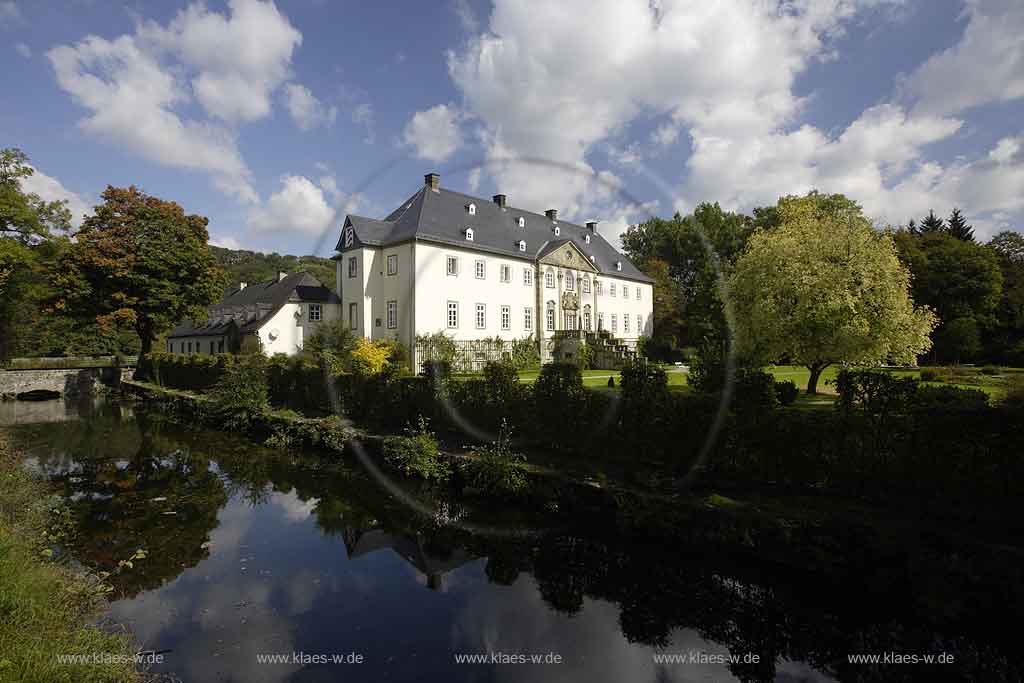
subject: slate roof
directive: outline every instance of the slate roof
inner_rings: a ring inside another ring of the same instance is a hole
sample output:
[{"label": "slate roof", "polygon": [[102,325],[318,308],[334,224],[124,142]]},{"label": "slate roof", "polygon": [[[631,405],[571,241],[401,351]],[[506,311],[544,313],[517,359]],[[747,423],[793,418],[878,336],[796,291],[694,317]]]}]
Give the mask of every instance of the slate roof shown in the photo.
[{"label": "slate roof", "polygon": [[[547,216],[509,206],[503,208],[491,200],[471,196],[442,188],[436,191],[424,186],[383,220],[348,214],[336,250],[344,253],[344,229],[350,225],[355,229],[356,241],[350,249],[363,245],[388,246],[405,242],[413,239],[462,247],[520,259],[527,258],[533,260],[550,251],[550,243],[571,241],[588,257],[595,257],[591,262],[601,273],[652,284],[653,279],[645,275],[603,237],[585,227],[559,219],[553,222]],[[465,230],[471,227],[474,231],[474,241],[466,241]],[[526,240],[527,252],[519,252],[518,241]],[[476,206],[475,215],[470,215],[466,209],[471,202]],[[525,218],[525,226],[520,228],[517,221],[521,217]],[[561,233],[556,236],[552,228],[557,224]],[[616,270],[616,262],[622,262],[622,271]],[[591,237],[589,245],[584,239],[588,233]]]},{"label": "slate roof", "polygon": [[282,279],[250,284],[243,289],[233,288],[220,303],[210,307],[208,320],[204,324],[197,326],[190,321],[182,321],[169,333],[168,338],[192,336],[214,336],[227,333],[232,327],[237,327],[240,332],[247,333],[257,329],[288,302],[340,303],[340,298],[331,290],[310,274],[302,272],[287,275]]}]

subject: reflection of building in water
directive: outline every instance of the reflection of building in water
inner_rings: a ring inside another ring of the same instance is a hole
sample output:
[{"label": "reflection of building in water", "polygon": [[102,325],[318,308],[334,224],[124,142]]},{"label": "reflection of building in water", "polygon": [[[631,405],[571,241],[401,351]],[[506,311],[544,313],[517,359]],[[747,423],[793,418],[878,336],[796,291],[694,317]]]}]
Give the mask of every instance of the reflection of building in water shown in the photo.
[{"label": "reflection of building in water", "polygon": [[425,550],[421,537],[396,536],[381,529],[364,530],[347,528],[342,533],[349,559],[355,559],[383,549],[390,549],[415,568],[426,580],[426,585],[433,590],[443,590],[443,576],[477,558],[461,548],[455,548],[444,558]]}]

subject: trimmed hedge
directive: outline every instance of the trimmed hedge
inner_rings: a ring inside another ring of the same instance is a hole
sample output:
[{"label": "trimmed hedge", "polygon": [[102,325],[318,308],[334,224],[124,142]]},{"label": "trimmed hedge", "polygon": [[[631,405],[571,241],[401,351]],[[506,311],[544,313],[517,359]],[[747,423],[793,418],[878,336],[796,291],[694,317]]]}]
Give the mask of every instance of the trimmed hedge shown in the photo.
[{"label": "trimmed hedge", "polygon": [[202,354],[173,354],[161,352],[153,352],[139,358],[136,374],[137,378],[166,387],[185,390],[208,391],[221,380],[229,366],[234,363],[236,357],[231,354],[206,355]]}]

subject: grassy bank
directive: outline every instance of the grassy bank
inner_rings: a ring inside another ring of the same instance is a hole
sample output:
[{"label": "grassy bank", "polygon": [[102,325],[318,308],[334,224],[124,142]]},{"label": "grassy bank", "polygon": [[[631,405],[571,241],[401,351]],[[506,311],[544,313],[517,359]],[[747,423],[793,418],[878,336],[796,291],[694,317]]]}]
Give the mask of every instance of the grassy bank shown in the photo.
[{"label": "grassy bank", "polygon": [[134,682],[140,680],[134,666],[126,663],[66,664],[58,662],[58,656],[72,655],[106,658],[130,657],[135,653],[128,635],[107,633],[90,624],[103,606],[103,600],[95,582],[47,559],[51,532],[59,515],[58,500],[49,495],[43,484],[22,467],[20,456],[13,450],[0,430],[0,677],[1,681],[52,683]]}]

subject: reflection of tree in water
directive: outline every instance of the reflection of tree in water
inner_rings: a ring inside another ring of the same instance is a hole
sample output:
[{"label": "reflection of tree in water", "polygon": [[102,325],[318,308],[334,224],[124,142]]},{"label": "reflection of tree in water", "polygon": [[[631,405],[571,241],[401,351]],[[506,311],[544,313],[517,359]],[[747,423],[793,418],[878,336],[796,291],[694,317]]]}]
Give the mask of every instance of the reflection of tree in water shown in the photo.
[{"label": "reflection of tree in water", "polygon": [[148,557],[135,563],[133,568],[114,573],[108,580],[114,587],[116,597],[131,597],[142,591],[158,587],[207,557],[206,541],[217,522],[218,510],[228,501],[223,482],[210,468],[206,457],[181,449],[172,449],[149,430],[143,428],[141,443],[135,452],[123,457],[85,458],[78,460],[80,468],[57,477],[76,520],[78,531],[71,547],[77,559],[96,570],[111,571],[140,548],[146,551]]}]

